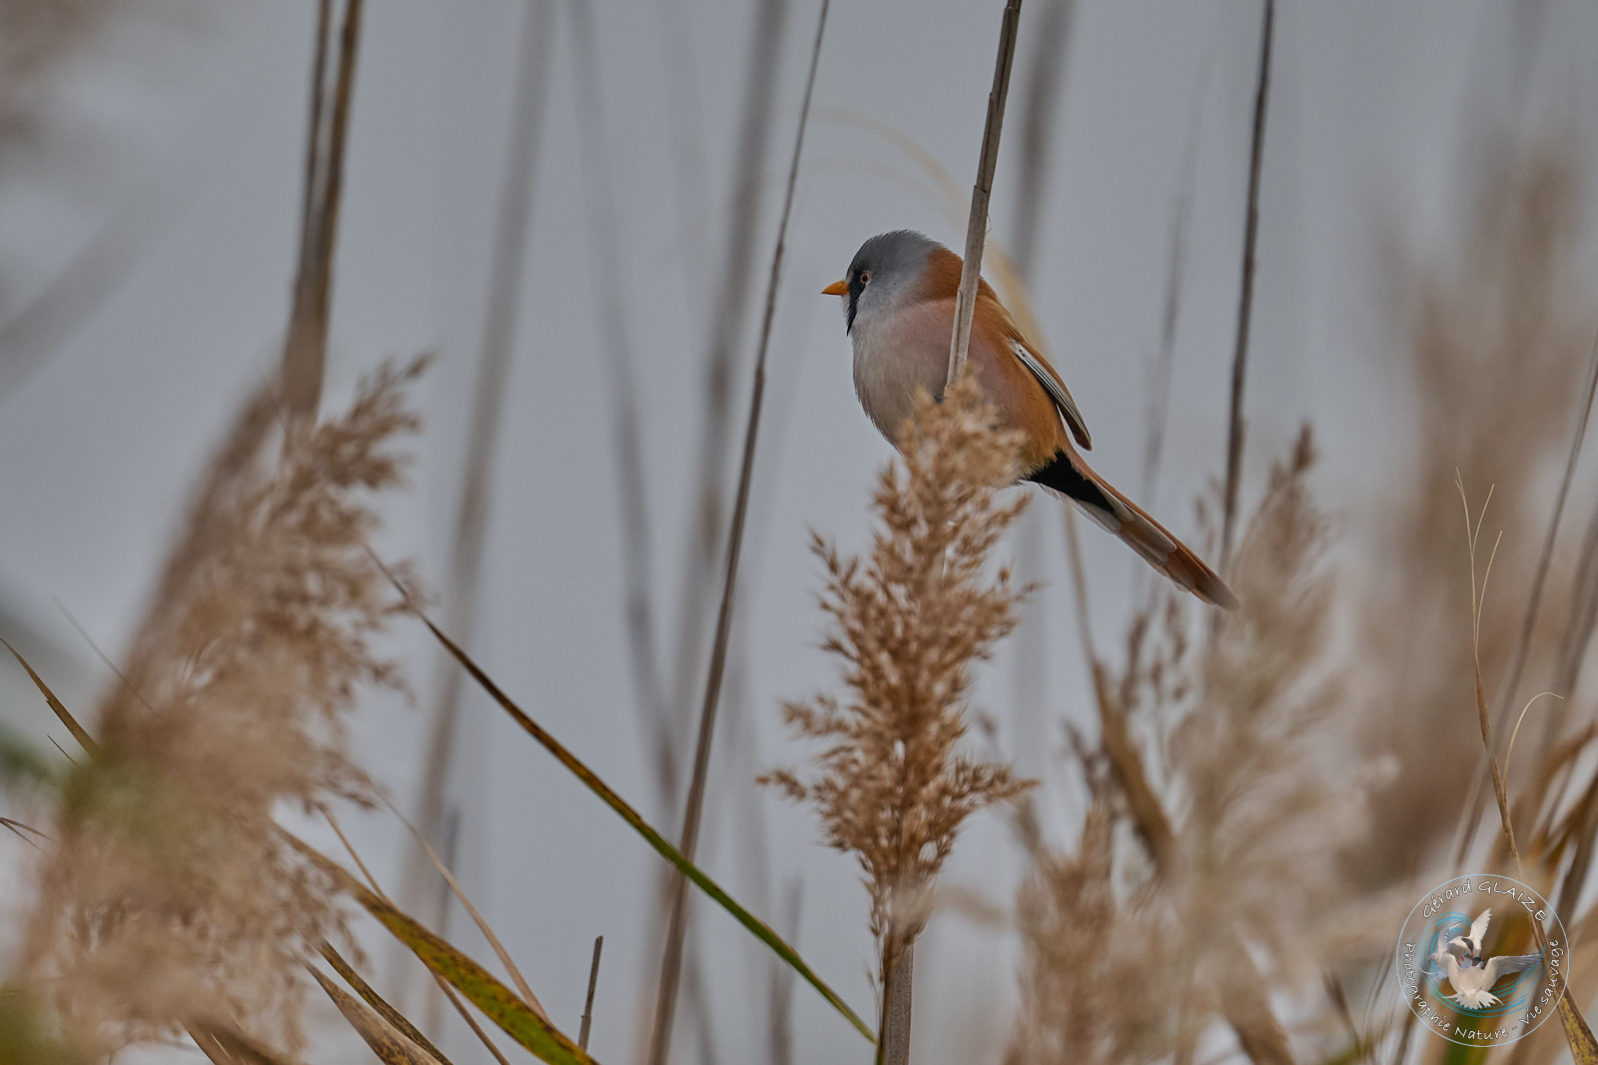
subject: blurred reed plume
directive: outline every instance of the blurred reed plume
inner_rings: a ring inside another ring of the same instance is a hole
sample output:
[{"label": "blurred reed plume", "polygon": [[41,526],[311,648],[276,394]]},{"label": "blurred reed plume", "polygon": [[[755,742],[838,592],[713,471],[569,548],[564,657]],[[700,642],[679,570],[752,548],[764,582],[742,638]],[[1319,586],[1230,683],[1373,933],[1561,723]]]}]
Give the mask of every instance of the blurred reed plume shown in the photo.
[{"label": "blurred reed plume", "polygon": [[923,395],[907,428],[902,471],[896,461],[882,471],[873,504],[881,523],[866,557],[844,557],[817,536],[813,547],[828,571],[822,608],[833,623],[822,647],[841,658],[847,700],[825,695],[784,706],[784,718],[799,736],[824,743],[807,777],[785,769],[761,778],[818,810],[827,844],[857,857],[871,898],[870,930],[877,939],[885,984],[899,954],[915,940],[927,919],[930,888],[966,817],[983,806],[1015,798],[1030,786],[1006,765],[979,761],[957,750],[967,727],[964,711],[973,679],[971,667],[1014,627],[1022,590],[1013,585],[1007,568],[987,576],[988,552],[1025,507],[1025,497],[1002,503],[997,492],[1017,476],[1016,434],[992,430],[993,415],[969,376],[950,389],[940,405]]},{"label": "blurred reed plume", "polygon": [[127,658],[126,671],[99,706],[90,757],[75,762],[63,779],[53,845],[41,859],[13,988],[79,1050],[97,1057],[129,1043],[169,1038],[219,1025],[270,1046],[294,1050],[301,1040],[301,947],[324,938],[348,939],[327,877],[298,859],[273,824],[274,814],[292,806],[308,811],[337,800],[369,805],[375,786],[345,751],[344,721],[362,685],[400,686],[397,670],[371,647],[397,608],[389,582],[365,545],[378,523],[368,496],[400,484],[404,462],[394,444],[419,426],[402,393],[424,362],[382,369],[363,384],[347,413],[316,426],[277,463],[269,444],[281,422],[277,389],[263,388],[248,402],[207,472]]},{"label": "blurred reed plume", "polygon": [[[1404,772],[1380,796],[1387,830],[1355,859],[1363,876],[1378,884],[1413,871],[1454,828],[1471,794],[1473,771],[1482,764],[1479,734],[1460,707],[1473,707],[1469,592],[1463,542],[1447,534],[1458,522],[1457,470],[1477,500],[1493,487],[1494,514],[1503,521],[1504,542],[1493,571],[1497,604],[1482,618],[1481,663],[1499,730],[1505,704],[1519,708],[1535,692],[1559,684],[1561,645],[1582,556],[1568,550],[1554,553],[1535,615],[1530,614],[1535,565],[1551,516],[1554,480],[1568,455],[1592,339],[1591,300],[1575,261],[1581,230],[1582,173],[1562,154],[1497,151],[1462,226],[1462,247],[1427,256],[1395,255],[1394,315],[1411,384],[1403,406],[1416,443],[1408,460],[1371,504],[1371,544],[1387,561],[1373,572],[1359,622],[1365,645],[1360,745],[1367,752],[1391,751],[1401,758]],[[1522,750],[1532,752],[1543,723],[1574,719],[1558,705],[1535,711]],[[1517,648],[1526,638],[1524,661],[1516,666]],[[1591,505],[1588,489],[1574,513]]]},{"label": "blurred reed plume", "polygon": [[78,44],[98,31],[119,5],[117,0],[53,0],[49,3],[10,1],[0,5],[0,149],[6,148],[8,139],[33,132],[40,84],[56,64]]},{"label": "blurred reed plume", "polygon": [[1365,833],[1363,770],[1333,770],[1325,757],[1329,718],[1346,700],[1327,641],[1334,575],[1322,561],[1328,531],[1305,483],[1315,454],[1307,427],[1286,459],[1273,466],[1263,499],[1243,533],[1230,577],[1245,607],[1205,640],[1205,618],[1186,611],[1176,592],[1162,588],[1128,628],[1125,666],[1116,675],[1096,665],[1102,738],[1096,747],[1071,733],[1091,798],[1075,848],[1057,851],[1042,843],[1031,821],[1022,820],[1034,865],[1017,907],[1026,955],[1022,973],[1023,1010],[1008,1060],[1015,1062],[1129,1062],[1187,1058],[1206,1027],[1224,1018],[1253,1061],[1292,1061],[1265,984],[1281,989],[1302,980],[1310,942],[1314,963],[1331,963],[1345,946],[1317,933],[1335,928],[1347,880],[1339,871],[1339,851]]}]

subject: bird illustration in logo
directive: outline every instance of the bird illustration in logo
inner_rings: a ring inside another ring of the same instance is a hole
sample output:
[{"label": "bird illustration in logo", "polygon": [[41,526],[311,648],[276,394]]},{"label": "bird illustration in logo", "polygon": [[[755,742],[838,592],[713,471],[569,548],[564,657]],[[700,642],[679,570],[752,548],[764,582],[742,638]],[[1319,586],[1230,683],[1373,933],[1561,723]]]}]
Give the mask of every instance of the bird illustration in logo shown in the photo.
[{"label": "bird illustration in logo", "polygon": [[1443,949],[1433,953],[1432,958],[1439,965],[1455,992],[1451,997],[1466,1008],[1481,1009],[1499,1004],[1500,998],[1491,992],[1491,988],[1504,976],[1525,971],[1538,965],[1542,959],[1542,954],[1502,955],[1483,959],[1482,946],[1491,918],[1492,910],[1487,908],[1473,920],[1468,935],[1452,937]]}]

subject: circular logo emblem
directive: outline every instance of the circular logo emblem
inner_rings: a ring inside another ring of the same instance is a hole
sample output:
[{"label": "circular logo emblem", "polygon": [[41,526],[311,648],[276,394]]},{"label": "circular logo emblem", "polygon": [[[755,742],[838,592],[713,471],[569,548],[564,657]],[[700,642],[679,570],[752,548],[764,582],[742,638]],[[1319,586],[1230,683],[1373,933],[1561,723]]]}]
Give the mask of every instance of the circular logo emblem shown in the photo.
[{"label": "circular logo emblem", "polygon": [[1569,945],[1564,926],[1550,904],[1535,890],[1509,877],[1493,874],[1468,874],[1437,885],[1416,904],[1402,928],[1395,953],[1399,986],[1416,1018],[1436,1035],[1461,1045],[1482,1046],[1512,1043],[1531,1032],[1553,1015],[1566,987]]}]

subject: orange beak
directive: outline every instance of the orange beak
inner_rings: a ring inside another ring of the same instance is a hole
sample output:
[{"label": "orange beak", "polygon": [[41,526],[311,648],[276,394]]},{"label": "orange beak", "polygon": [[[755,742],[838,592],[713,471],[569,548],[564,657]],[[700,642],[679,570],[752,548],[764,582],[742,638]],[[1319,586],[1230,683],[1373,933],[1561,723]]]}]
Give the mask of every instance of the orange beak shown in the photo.
[{"label": "orange beak", "polygon": [[829,285],[821,291],[823,295],[842,296],[848,295],[849,289],[848,284],[846,280],[839,280]]}]

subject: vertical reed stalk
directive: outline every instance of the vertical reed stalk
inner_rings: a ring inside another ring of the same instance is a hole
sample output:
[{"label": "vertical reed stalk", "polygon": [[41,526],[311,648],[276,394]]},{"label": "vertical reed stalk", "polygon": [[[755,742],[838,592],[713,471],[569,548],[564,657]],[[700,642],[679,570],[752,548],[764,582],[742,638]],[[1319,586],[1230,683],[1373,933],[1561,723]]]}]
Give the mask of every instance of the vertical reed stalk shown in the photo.
[{"label": "vertical reed stalk", "polygon": [[973,189],[945,388],[952,386],[963,374],[968,351],[986,233],[988,210],[1017,38],[1021,0],[1007,0],[1001,23],[1001,30],[976,180]]},{"label": "vertical reed stalk", "polygon": [[304,173],[303,177],[299,255],[300,268],[304,271],[314,239],[313,233],[320,179],[326,67],[331,28],[332,0],[318,0],[317,26],[312,63]]},{"label": "vertical reed stalk", "polygon": [[282,358],[282,397],[289,430],[289,442],[315,421],[324,379],[332,287],[332,267],[341,201],[344,160],[363,5],[363,0],[347,0],[344,10],[331,104],[322,100],[331,16],[324,2],[318,13],[318,37],[314,60],[311,125],[308,129],[305,198],[301,222],[302,242],[288,330]]},{"label": "vertical reed stalk", "polygon": [[1257,83],[1253,114],[1242,270],[1234,358],[1231,377],[1229,426],[1223,520],[1219,569],[1224,576],[1230,561],[1236,518],[1238,489],[1241,478],[1244,436],[1243,404],[1251,324],[1264,132],[1266,127],[1274,19],[1274,0],[1264,0]]},{"label": "vertical reed stalk", "polygon": [[[911,1036],[914,959],[914,940],[909,940],[895,950],[892,959],[885,959],[885,970],[888,974],[883,991],[883,1009],[878,1045],[878,1062],[882,1065],[908,1065]],[[890,932],[890,942],[896,934]]]},{"label": "vertical reed stalk", "polygon": [[[680,850],[691,861],[695,855],[720,692],[725,667],[740,554],[752,483],[753,470],[765,385],[765,372],[788,229],[830,0],[822,0],[787,181],[776,243],[770,268],[764,313],[757,354],[737,492],[729,535],[725,576],[699,726],[692,780],[686,804]],[[670,914],[650,1050],[651,1065],[663,1065],[667,1061],[679,982],[686,921],[686,879],[679,873],[672,882]]]},{"label": "vertical reed stalk", "polygon": [[[988,212],[1018,34],[1021,0],[1007,0],[1002,17],[994,74],[972,196],[945,385],[945,389],[951,388],[963,375],[969,347],[988,218]],[[903,1065],[908,1062],[911,1031],[914,956],[913,944],[907,941],[894,957],[884,957],[884,999],[882,1025],[878,1047],[878,1061],[887,1065]],[[890,929],[888,938],[890,947],[895,933]]]}]

